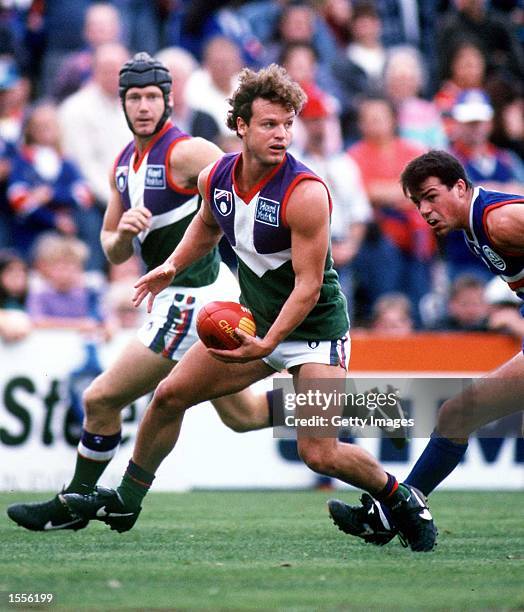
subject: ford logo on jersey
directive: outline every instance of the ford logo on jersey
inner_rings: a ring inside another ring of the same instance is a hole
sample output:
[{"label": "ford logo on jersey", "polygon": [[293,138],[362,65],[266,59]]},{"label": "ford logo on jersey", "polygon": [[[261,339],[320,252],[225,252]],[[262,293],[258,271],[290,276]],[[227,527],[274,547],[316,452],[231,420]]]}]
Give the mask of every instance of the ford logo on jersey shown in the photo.
[{"label": "ford logo on jersey", "polygon": [[279,216],[280,202],[265,198],[259,197],[256,205],[255,220],[262,223],[276,227],[279,227]]},{"label": "ford logo on jersey", "polygon": [[145,179],[145,187],[151,189],[166,189],[166,184],[165,165],[148,165],[146,170]]},{"label": "ford logo on jersey", "polygon": [[494,267],[501,271],[506,270],[506,265],[505,261],[488,246],[484,245],[482,248],[482,251],[485,256],[491,263]]},{"label": "ford logo on jersey", "polygon": [[233,208],[233,195],[230,191],[221,189],[215,188],[213,198],[214,196],[214,203],[217,210],[222,216],[228,216],[232,212]]},{"label": "ford logo on jersey", "polygon": [[117,166],[115,173],[115,180],[116,186],[119,192],[123,193],[126,188],[127,184],[128,170],[128,166]]}]

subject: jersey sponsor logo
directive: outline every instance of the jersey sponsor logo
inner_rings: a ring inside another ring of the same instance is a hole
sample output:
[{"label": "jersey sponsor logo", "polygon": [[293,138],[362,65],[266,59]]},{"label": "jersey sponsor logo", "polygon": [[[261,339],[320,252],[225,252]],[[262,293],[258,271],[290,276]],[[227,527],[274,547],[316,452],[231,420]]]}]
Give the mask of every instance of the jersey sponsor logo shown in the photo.
[{"label": "jersey sponsor logo", "polygon": [[275,227],[279,227],[279,216],[280,202],[268,199],[260,196],[257,200],[255,215],[255,220],[261,223]]},{"label": "jersey sponsor logo", "polygon": [[146,169],[145,180],[145,188],[152,189],[166,189],[166,180],[165,165],[148,165]]},{"label": "jersey sponsor logo", "polygon": [[128,170],[129,170],[128,166],[117,166],[115,173],[115,180],[116,186],[119,192],[123,193],[127,186],[128,174]]},{"label": "jersey sponsor logo", "polygon": [[484,255],[490,262],[494,267],[501,271],[506,270],[506,265],[505,261],[488,246],[486,244],[481,248]]},{"label": "jersey sponsor logo", "polygon": [[213,196],[215,206],[218,212],[223,216],[228,216],[232,212],[233,208],[233,196],[231,191],[215,188]]}]

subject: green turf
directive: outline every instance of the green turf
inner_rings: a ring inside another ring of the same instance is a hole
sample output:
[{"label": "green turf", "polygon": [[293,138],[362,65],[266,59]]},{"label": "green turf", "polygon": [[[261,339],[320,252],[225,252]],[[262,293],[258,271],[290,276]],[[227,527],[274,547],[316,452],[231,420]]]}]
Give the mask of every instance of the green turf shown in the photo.
[{"label": "green turf", "polygon": [[[323,610],[524,609],[524,493],[482,493],[436,492],[430,504],[440,530],[439,545],[432,554],[416,554],[402,548],[397,540],[382,549],[366,545],[339,532],[328,520],[325,504],[328,494],[315,492],[196,492],[185,494],[151,494],[136,527],[127,534],[116,534],[100,522],[78,532],[31,533],[12,524],[4,513],[0,522],[0,609],[16,609],[6,604],[6,592],[54,592],[56,608],[90,610],[172,608]],[[0,494],[2,507],[15,501],[45,499],[44,495]],[[338,496],[357,502],[357,493],[339,492]]]}]

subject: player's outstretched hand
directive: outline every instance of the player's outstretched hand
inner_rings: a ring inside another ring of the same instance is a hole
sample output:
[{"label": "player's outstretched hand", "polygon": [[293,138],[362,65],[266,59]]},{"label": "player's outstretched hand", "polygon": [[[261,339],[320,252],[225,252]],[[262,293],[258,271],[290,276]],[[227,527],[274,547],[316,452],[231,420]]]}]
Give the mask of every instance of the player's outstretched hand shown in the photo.
[{"label": "player's outstretched hand", "polygon": [[132,301],[134,306],[138,307],[149,294],[147,305],[147,313],[151,312],[154,300],[157,294],[170,285],[176,273],[176,267],[171,262],[166,262],[142,276],[134,285],[135,291]]},{"label": "player's outstretched hand", "polygon": [[264,340],[250,335],[236,327],[235,333],[241,344],[237,349],[223,350],[208,348],[208,352],[214,357],[219,360],[228,363],[243,363],[263,358],[273,352],[274,348],[267,345]]}]

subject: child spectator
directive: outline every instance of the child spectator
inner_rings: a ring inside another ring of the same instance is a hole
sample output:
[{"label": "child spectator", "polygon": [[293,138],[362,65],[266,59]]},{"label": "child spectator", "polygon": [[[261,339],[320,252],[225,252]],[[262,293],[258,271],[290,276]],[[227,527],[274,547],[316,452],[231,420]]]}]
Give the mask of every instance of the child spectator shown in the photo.
[{"label": "child spectator", "polygon": [[402,293],[387,293],[378,298],[373,307],[371,331],[392,336],[405,336],[411,334],[414,329],[414,322],[412,316],[411,304],[409,299]]},{"label": "child spectator", "polygon": [[11,251],[2,251],[0,255],[0,339],[10,343],[25,338],[31,330],[31,320],[24,311],[28,284],[28,273],[27,266],[23,260]]},{"label": "child spectator", "polygon": [[35,325],[40,328],[54,328],[71,329],[92,334],[98,332],[108,335],[108,329],[105,323],[105,317],[101,307],[101,289],[83,269],[88,256],[88,247],[75,237],[49,233],[41,237],[36,244],[34,262],[39,278],[30,287],[28,298],[28,311]]}]

